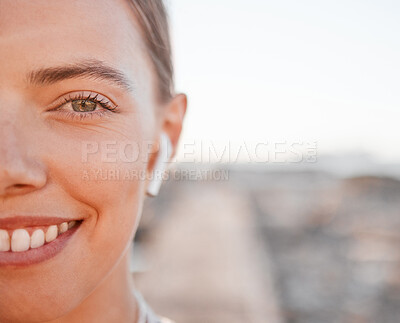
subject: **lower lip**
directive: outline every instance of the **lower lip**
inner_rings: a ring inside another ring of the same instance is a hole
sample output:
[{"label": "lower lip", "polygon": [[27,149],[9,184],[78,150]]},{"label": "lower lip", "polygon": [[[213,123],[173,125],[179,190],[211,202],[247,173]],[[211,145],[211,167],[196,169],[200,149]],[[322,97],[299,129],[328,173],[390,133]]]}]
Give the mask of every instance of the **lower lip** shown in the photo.
[{"label": "lower lip", "polygon": [[59,235],[56,239],[51,242],[46,244],[41,247],[27,250],[22,252],[0,252],[0,267],[5,266],[26,266],[36,264],[47,260],[55,256],[62,251],[68,242],[81,225],[81,222],[78,222],[74,227],[63,233]]}]

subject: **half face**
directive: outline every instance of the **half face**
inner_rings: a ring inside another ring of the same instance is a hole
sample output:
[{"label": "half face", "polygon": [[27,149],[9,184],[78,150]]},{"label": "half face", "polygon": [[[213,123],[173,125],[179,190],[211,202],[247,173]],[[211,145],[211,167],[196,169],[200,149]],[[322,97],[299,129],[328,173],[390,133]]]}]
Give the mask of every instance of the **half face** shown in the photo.
[{"label": "half face", "polygon": [[74,308],[93,291],[119,261],[133,237],[144,198],[145,184],[142,176],[147,172],[149,144],[156,134],[154,74],[131,9],[124,0],[82,0],[78,1],[46,0],[0,0],[0,256],[0,322],[28,322],[27,317],[34,321],[47,321],[61,316]]}]

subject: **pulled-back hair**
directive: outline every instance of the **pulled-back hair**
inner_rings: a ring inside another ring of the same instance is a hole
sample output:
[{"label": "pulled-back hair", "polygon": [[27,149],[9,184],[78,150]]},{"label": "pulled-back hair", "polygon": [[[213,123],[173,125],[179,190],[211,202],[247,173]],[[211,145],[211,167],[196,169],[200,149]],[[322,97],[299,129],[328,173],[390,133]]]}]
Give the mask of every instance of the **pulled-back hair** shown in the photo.
[{"label": "pulled-back hair", "polygon": [[169,30],[168,16],[166,10],[163,0],[127,0],[130,2],[142,31],[145,42],[151,59],[154,65],[158,80],[158,92],[160,100],[164,102],[169,100],[173,96],[174,90],[174,75],[172,60],[171,46]]}]

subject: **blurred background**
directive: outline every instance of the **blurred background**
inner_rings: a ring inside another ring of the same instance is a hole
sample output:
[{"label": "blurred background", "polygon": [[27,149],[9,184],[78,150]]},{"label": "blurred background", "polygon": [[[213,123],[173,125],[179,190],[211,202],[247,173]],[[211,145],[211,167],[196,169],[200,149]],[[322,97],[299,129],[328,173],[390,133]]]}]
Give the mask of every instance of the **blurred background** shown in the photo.
[{"label": "blurred background", "polygon": [[261,0],[171,0],[167,2],[170,13],[177,89],[189,95],[189,105],[178,154],[172,163],[159,196],[146,202],[135,246],[133,268],[139,289],[156,312],[182,323],[268,322],[291,323],[395,323],[400,321],[400,152],[399,145],[400,2],[392,0],[279,1]]}]

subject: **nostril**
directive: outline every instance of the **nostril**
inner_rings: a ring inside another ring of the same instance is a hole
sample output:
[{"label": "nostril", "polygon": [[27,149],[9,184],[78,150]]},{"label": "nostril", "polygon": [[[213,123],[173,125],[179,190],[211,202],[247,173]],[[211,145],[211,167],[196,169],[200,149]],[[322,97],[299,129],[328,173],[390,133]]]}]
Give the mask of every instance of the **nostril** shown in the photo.
[{"label": "nostril", "polygon": [[[47,180],[47,174],[45,168],[41,165],[39,165],[35,160],[35,164],[25,163],[5,163],[3,167],[0,160],[0,196],[5,195],[10,195],[17,194],[17,195],[29,193],[30,192],[42,188],[46,184]],[[1,153],[0,158],[1,160]]]},{"label": "nostril", "polygon": [[22,194],[29,191],[29,190],[33,188],[33,186],[28,184],[14,184],[7,187],[5,192],[8,194]]},{"label": "nostril", "polygon": [[13,186],[16,188],[23,188],[27,185],[23,184],[14,184]]}]

